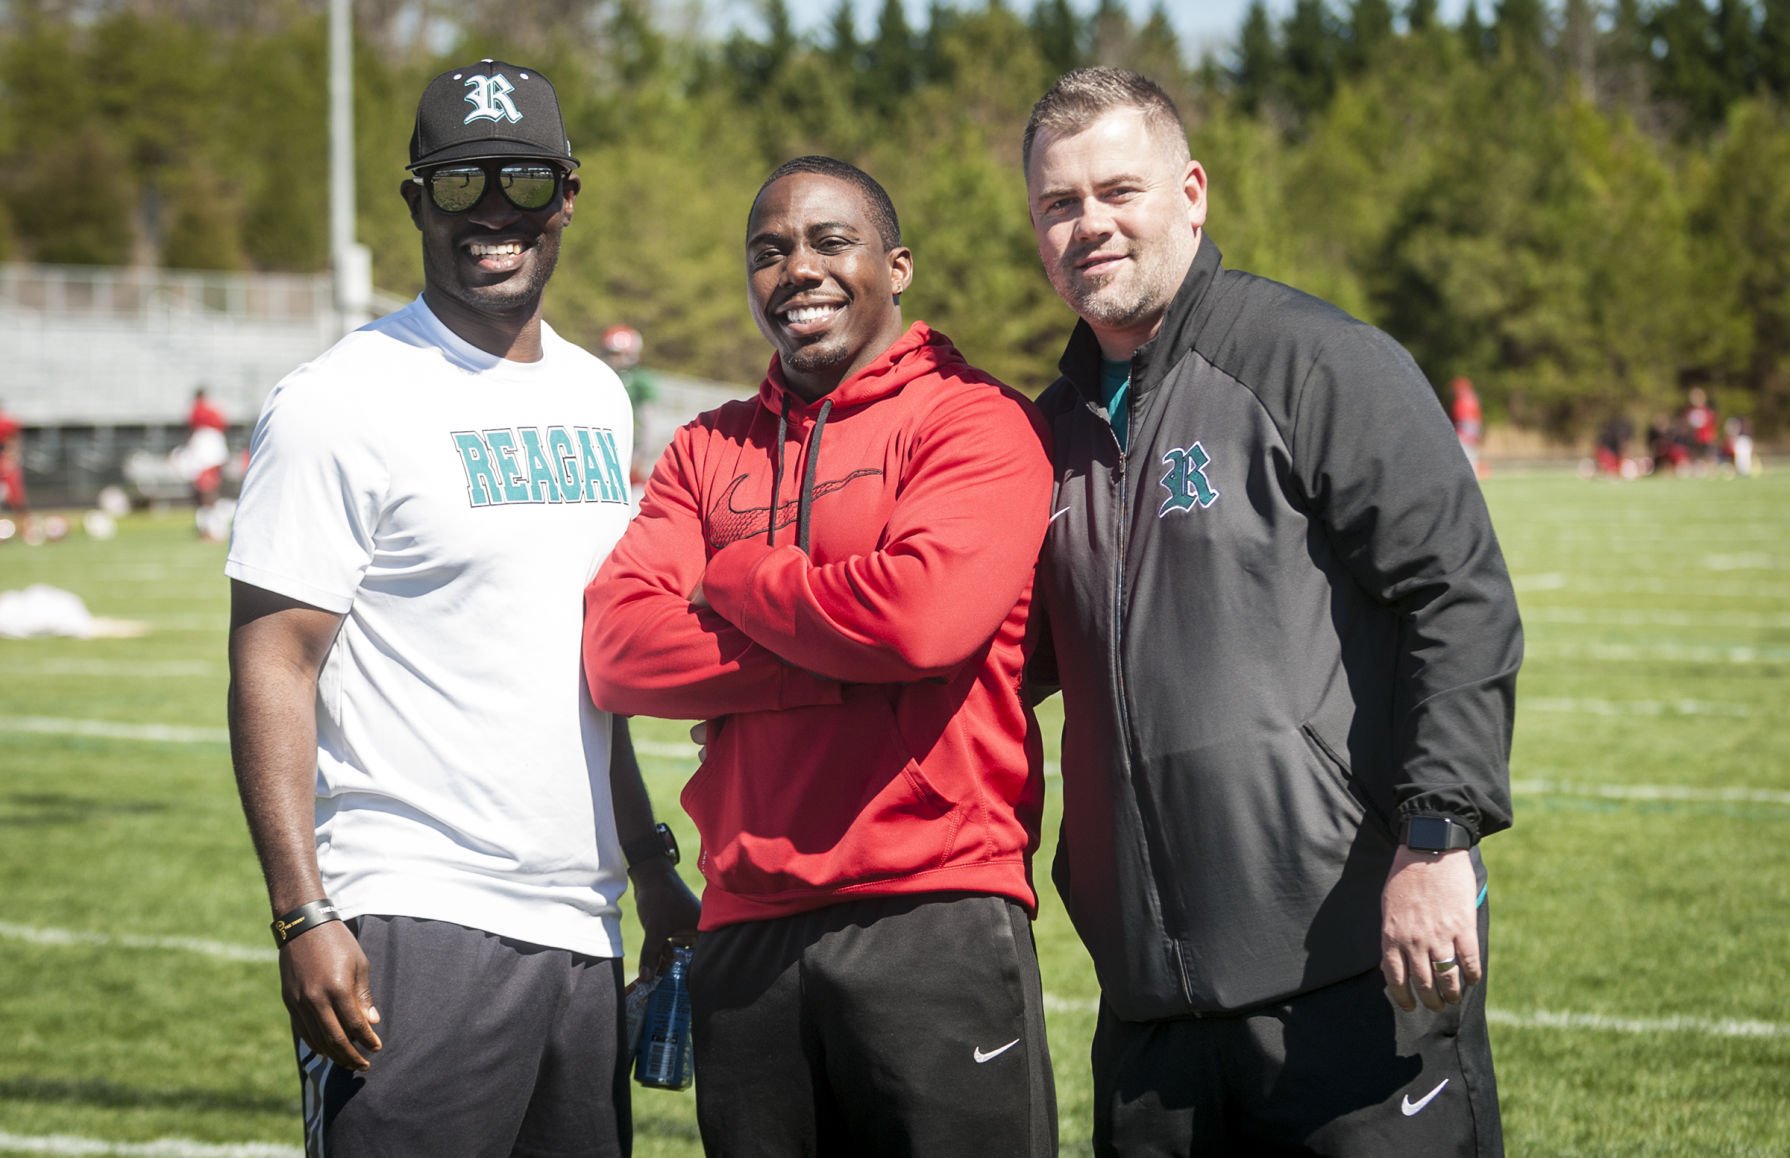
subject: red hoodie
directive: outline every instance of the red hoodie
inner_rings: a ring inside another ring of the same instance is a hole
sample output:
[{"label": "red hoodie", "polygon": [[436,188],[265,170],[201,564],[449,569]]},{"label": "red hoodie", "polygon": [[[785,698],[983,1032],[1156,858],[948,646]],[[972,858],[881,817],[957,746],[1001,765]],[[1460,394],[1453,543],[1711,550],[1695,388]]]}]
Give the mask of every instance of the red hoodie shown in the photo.
[{"label": "red hoodie", "polygon": [[[617,713],[710,720],[706,757],[681,797],[702,838],[703,928],[788,915],[860,897],[942,891],[1002,894],[1036,910],[1028,860],[1037,843],[1043,791],[1038,727],[1020,692],[1034,563],[1046,527],[1052,477],[1044,428],[1027,400],[967,363],[948,339],[917,322],[880,357],[816,404],[786,390],[775,357],[756,398],[726,404],[681,428],[652,473],[637,517],[587,590],[584,653],[590,691],[598,706]],[[699,583],[711,607],[697,610],[687,598]]]}]

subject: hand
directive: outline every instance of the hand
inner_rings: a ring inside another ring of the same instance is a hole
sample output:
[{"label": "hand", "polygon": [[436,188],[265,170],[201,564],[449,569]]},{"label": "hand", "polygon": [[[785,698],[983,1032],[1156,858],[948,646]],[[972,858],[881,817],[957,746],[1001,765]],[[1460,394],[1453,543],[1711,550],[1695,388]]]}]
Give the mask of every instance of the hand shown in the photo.
[{"label": "hand", "polygon": [[346,924],[331,921],[287,943],[279,952],[283,999],[301,1036],[317,1052],[358,1072],[370,1068],[370,1059],[361,1052],[376,1053],[383,1045],[373,1027],[381,1018],[371,999],[368,960]]},{"label": "hand", "polygon": [[[1382,971],[1392,1000],[1407,1013],[1421,1004],[1434,1012],[1461,1001],[1467,988],[1483,979],[1476,909],[1477,888],[1469,850],[1458,849],[1436,854],[1399,847],[1382,893]],[[1458,961],[1454,968],[1435,970],[1434,962]]]},{"label": "hand", "polygon": [[671,944],[692,944],[696,938],[700,911],[700,901],[684,882],[668,858],[655,856],[638,864],[629,873],[634,888],[636,909],[643,931],[639,970],[640,978],[650,978],[656,974],[661,963],[668,959]]}]

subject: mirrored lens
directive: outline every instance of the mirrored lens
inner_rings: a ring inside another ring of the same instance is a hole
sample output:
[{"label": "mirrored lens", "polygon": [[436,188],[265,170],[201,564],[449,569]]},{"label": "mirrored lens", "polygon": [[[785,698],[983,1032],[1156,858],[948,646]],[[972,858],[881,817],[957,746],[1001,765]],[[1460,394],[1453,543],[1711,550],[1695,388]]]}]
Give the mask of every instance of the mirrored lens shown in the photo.
[{"label": "mirrored lens", "polygon": [[551,166],[539,165],[509,165],[500,170],[501,187],[512,204],[524,210],[538,210],[552,203],[558,182],[558,171]]},{"label": "mirrored lens", "polygon": [[438,209],[450,213],[462,212],[475,206],[484,192],[486,178],[484,169],[474,166],[446,168],[434,171],[427,178],[431,198]]},{"label": "mirrored lens", "polygon": [[[551,204],[558,188],[559,170],[550,165],[524,163],[507,165],[495,170],[499,188],[514,207],[530,211],[539,210]],[[432,201],[442,212],[455,213],[467,211],[478,203],[486,188],[489,173],[484,167],[467,165],[434,170],[426,179]]]}]

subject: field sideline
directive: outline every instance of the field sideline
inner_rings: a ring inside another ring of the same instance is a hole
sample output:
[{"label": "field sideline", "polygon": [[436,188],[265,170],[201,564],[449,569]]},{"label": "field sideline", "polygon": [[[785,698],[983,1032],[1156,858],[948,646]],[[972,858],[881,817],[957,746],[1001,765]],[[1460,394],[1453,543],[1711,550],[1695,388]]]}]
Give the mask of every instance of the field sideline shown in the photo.
[{"label": "field sideline", "polygon": [[[1559,475],[1492,477],[1485,487],[1520,595],[1528,637],[1513,768],[1518,826],[1486,844],[1494,915],[1489,994],[1509,1153],[1516,1155],[1790,1155],[1790,730],[1790,474],[1753,479],[1651,479],[1620,486]],[[259,877],[235,798],[223,725],[226,596],[221,547],[197,542],[183,516],[133,517],[110,542],[80,537],[38,548],[0,543],[0,591],[43,582],[78,592],[95,615],[146,622],[142,638],[0,641],[0,1088],[0,1155],[126,1155],[162,1158],[297,1158],[297,1092]],[[1089,964],[1047,882],[1059,800],[1052,760],[1038,930],[1066,1154],[1086,1154],[1090,1118],[1086,1055],[1097,991]],[[655,800],[688,849],[696,839],[674,802],[695,761],[682,724],[639,720],[635,731]],[[691,1096],[636,1089],[637,1155],[698,1155]],[[1059,715],[1054,701],[1043,709],[1053,758]]]}]

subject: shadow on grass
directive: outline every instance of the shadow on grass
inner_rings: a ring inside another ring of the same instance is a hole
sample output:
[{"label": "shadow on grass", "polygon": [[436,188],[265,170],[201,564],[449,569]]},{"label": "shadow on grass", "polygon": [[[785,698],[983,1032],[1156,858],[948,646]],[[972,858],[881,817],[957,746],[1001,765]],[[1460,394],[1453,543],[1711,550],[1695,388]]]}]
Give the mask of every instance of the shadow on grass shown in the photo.
[{"label": "shadow on grass", "polygon": [[291,1096],[252,1095],[239,1092],[189,1088],[140,1088],[99,1079],[79,1080],[55,1080],[26,1077],[0,1080],[0,1101],[30,1101],[78,1105],[110,1109],[174,1109],[198,1112],[298,1114],[299,1102],[296,1092]]},{"label": "shadow on grass", "polygon": [[170,806],[167,802],[144,800],[104,800],[61,793],[13,793],[0,797],[0,827],[42,827],[83,823],[102,817],[150,815],[168,811]]}]

